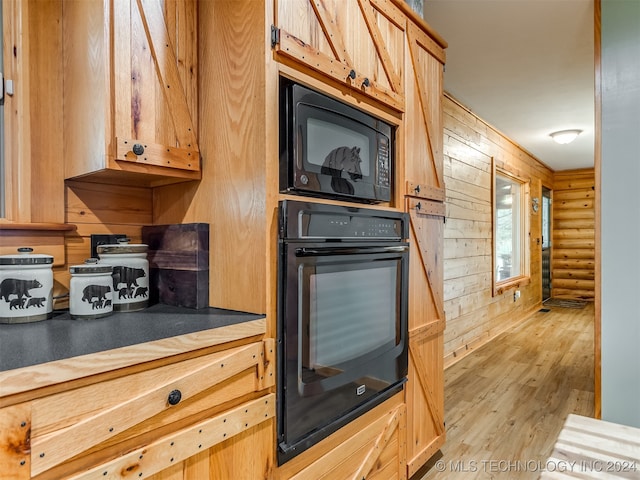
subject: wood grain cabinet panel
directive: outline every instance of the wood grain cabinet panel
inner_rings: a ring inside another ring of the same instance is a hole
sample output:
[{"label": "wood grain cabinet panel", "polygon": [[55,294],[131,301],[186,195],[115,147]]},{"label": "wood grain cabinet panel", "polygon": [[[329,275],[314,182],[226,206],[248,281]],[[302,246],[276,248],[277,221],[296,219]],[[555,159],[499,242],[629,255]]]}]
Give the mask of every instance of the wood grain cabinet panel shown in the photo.
[{"label": "wood grain cabinet panel", "polygon": [[[251,431],[266,444],[272,443],[275,408],[275,395],[269,391],[275,381],[273,340],[264,340],[95,383],[8,407],[0,410],[0,424],[3,428],[3,442],[0,446],[0,467],[17,479],[36,478],[40,479],[149,478],[177,464],[192,462],[192,458],[239,435]],[[263,447],[262,468],[266,470],[271,461],[271,454]]]},{"label": "wood grain cabinet panel", "polygon": [[404,51],[404,33],[406,18],[400,10],[390,2],[382,0],[359,0],[355,1],[331,0],[276,0],[276,22],[273,41],[278,57],[292,60],[325,76],[329,79],[376,100],[397,111],[404,111],[403,75]]},{"label": "wood grain cabinet panel", "polygon": [[[391,0],[277,0],[273,41],[277,60],[307,77],[322,78],[333,92],[336,88],[346,95],[358,95],[358,105],[364,109],[383,107],[398,114],[395,200],[391,206],[409,212],[411,221],[410,254],[409,331],[410,347],[408,380],[405,390],[407,426],[403,431],[403,474],[387,469],[381,478],[404,478],[417,472],[445,442],[444,413],[443,345],[445,323],[443,288],[443,246],[445,206],[445,193],[443,155],[443,73],[446,43],[421,19],[408,10],[405,4]],[[342,466],[331,470],[328,465],[341,465],[339,454],[354,455],[351,463],[355,464],[355,451],[349,452],[346,441],[335,452],[313,462],[292,478],[350,478],[374,478],[354,470],[345,475]]]},{"label": "wood grain cabinet panel", "polygon": [[313,447],[286,463],[277,470],[274,478],[278,480],[349,480],[353,479],[384,480],[395,480],[406,479],[406,429],[407,415],[402,393],[398,394],[382,404],[355,420]]},{"label": "wood grain cabinet panel", "polygon": [[175,2],[154,0],[72,0],[63,2],[64,135],[65,178],[87,177],[89,181],[147,186],[155,186],[201,178],[200,157],[197,136],[197,4],[194,0]]},{"label": "wood grain cabinet panel", "polygon": [[438,201],[444,201],[443,160],[443,131],[442,110],[444,50],[427,35],[413,24],[409,24],[407,30],[407,39],[410,54],[406,64],[407,74],[406,90],[407,104],[413,107],[407,109],[405,116],[405,126],[406,132],[404,137],[406,150],[405,173],[405,194]]}]

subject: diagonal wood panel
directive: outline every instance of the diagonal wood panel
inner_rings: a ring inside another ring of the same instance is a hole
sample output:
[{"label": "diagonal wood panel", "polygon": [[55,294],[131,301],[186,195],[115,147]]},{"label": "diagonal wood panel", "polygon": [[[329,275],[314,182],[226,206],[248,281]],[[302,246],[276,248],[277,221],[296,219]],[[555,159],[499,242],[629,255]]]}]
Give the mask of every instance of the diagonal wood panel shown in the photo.
[{"label": "diagonal wood panel", "polygon": [[435,395],[432,389],[434,382],[430,379],[426,369],[427,362],[421,352],[420,343],[412,336],[410,336],[410,354],[414,362],[414,366],[418,375],[419,384],[424,395],[428,409],[433,419],[434,426],[438,435],[444,434],[444,421],[441,410],[435,399]]},{"label": "diagonal wood panel", "polygon": [[374,443],[369,453],[354,476],[353,475],[353,480],[359,480],[368,476],[380,456],[388,444],[394,434],[398,429],[399,424],[400,408],[397,408],[388,421],[388,422]]},{"label": "diagonal wood panel", "polygon": [[67,428],[33,439],[32,446],[35,453],[32,468],[33,474],[39,474],[103,441],[108,439],[133,426],[143,422],[169,408],[166,396],[173,390],[179,389],[184,401],[213,386],[263,361],[264,355],[262,342],[233,349],[216,356],[211,361],[197,369],[180,376],[168,379],[163,383],[135,397],[127,399],[112,407],[99,412]]},{"label": "diagonal wood panel", "polygon": [[353,66],[353,63],[343,41],[342,36],[336,24],[332,18],[325,5],[324,0],[309,0],[312,6],[324,34],[335,57],[338,61],[343,62],[349,66]]},{"label": "diagonal wood panel", "polygon": [[[367,51],[371,51],[379,65],[389,86],[374,79],[376,72],[362,71],[363,67],[354,62],[355,51],[350,52],[349,48],[353,49],[354,33],[343,30],[349,27],[347,11],[350,4],[346,2],[336,2],[340,9],[333,14],[327,4],[327,0],[309,0],[315,19],[304,18],[304,22],[318,25],[323,38],[305,41],[292,33],[297,27],[286,22],[299,21],[286,15],[280,15],[279,41],[275,46],[276,51],[310,67],[315,70],[334,79],[399,111],[404,111],[404,98],[402,92],[402,82],[399,67],[404,58],[398,58],[398,65],[394,65],[391,54],[385,43],[385,39],[378,25],[377,15],[385,17],[396,29],[397,19],[388,17],[384,10],[374,8],[369,0],[358,0],[359,10],[356,6],[357,20],[367,27],[360,33],[355,44]],[[321,45],[325,41],[331,52],[321,50]],[[339,25],[341,19],[347,23],[343,26]],[[349,10],[350,15],[354,14],[354,10]],[[351,41],[346,43],[345,38]]]},{"label": "diagonal wood panel", "polygon": [[385,450],[384,445],[393,444],[391,440],[396,432],[400,433],[406,417],[404,404],[400,406],[391,410],[339,445],[334,448],[323,457],[305,467],[296,473],[288,477],[292,480],[305,480],[310,479],[325,480],[335,480],[339,478],[347,479],[360,480],[368,475],[376,465],[376,461]]},{"label": "diagonal wood panel", "polygon": [[269,394],[263,397],[252,400],[194,426],[185,428],[175,433],[159,439],[141,448],[124,454],[113,460],[94,468],[70,477],[75,480],[104,479],[120,479],[129,477],[137,479],[147,478],[195,455],[273,418],[275,414],[275,394]]},{"label": "diagonal wood panel", "polygon": [[[442,285],[442,275],[439,273],[442,268],[442,263],[443,259],[437,257],[442,254],[438,252],[431,252],[426,240],[436,233],[425,226],[419,217],[426,215],[440,217],[444,218],[444,204],[433,202],[426,200],[420,200],[409,198],[409,212],[411,221],[410,225],[416,239],[421,261],[430,291],[431,296],[438,314],[438,320],[444,320],[445,318]],[[417,208],[420,203],[420,209]]]},{"label": "diagonal wood panel", "polygon": [[194,150],[198,149],[194,126],[188,106],[186,93],[181,80],[177,65],[175,53],[170,41],[165,22],[164,15],[160,2],[153,0],[136,0],[154,62],[158,79],[168,105],[179,146]]},{"label": "diagonal wood panel", "polygon": [[423,37],[428,38],[416,27],[409,23],[407,32],[410,54],[413,65],[419,97],[421,110],[423,115],[424,125],[427,135],[428,146],[431,158],[433,159],[433,164],[437,187],[444,189],[444,184],[441,166],[443,163],[442,152],[434,148],[434,136],[436,132],[431,119],[430,106],[430,102],[428,94],[429,84],[424,73],[426,67],[421,60],[421,52],[424,51],[427,43]]},{"label": "diagonal wood panel", "polygon": [[379,28],[375,18],[375,14],[372,6],[369,0],[358,0],[359,5],[366,23],[368,30],[377,52],[388,80],[394,92],[402,92],[402,81],[400,77],[396,72],[390,55],[385,45]]}]

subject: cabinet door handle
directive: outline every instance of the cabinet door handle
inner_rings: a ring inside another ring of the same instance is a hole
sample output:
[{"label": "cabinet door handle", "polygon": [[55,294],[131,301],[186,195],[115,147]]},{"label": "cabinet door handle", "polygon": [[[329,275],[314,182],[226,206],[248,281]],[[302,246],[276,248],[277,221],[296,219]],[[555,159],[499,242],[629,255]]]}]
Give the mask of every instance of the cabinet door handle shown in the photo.
[{"label": "cabinet door handle", "polygon": [[170,392],[167,400],[169,404],[173,406],[178,404],[180,402],[182,394],[181,394],[180,390],[177,389]]},{"label": "cabinet door handle", "polygon": [[144,153],[144,149],[145,150],[143,145],[135,143],[132,149],[132,150],[134,154],[138,155],[142,155]]},{"label": "cabinet door handle", "polygon": [[356,73],[354,69],[351,69],[348,76],[349,78],[354,79],[356,78]]},{"label": "cabinet door handle", "polygon": [[370,82],[368,78],[364,78],[364,79],[362,83],[365,87],[369,87],[370,86]]}]

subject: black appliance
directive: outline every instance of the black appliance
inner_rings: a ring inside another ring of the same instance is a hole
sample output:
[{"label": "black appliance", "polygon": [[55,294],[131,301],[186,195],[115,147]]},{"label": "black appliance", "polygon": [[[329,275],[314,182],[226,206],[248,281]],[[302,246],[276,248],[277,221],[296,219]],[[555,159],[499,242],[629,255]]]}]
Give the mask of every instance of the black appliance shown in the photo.
[{"label": "black appliance", "polygon": [[409,246],[402,240],[408,237],[408,217],[406,213],[288,200],[280,201],[280,223],[278,283],[278,462],[282,464],[401,390],[406,379],[408,364],[408,340],[407,325]]},{"label": "black appliance", "polygon": [[391,125],[361,110],[282,77],[280,83],[280,191],[373,203],[390,201],[393,171],[394,129]]}]

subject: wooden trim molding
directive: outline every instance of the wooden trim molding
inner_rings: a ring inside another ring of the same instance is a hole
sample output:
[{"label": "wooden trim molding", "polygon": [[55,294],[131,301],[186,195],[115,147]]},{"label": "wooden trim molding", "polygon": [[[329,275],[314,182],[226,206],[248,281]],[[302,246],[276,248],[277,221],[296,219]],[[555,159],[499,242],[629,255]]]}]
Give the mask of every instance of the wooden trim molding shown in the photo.
[{"label": "wooden trim molding", "polygon": [[29,232],[38,231],[67,232],[75,231],[78,227],[74,224],[70,224],[64,223],[65,224],[53,223],[21,223],[7,222],[0,220],[0,236],[4,236],[6,231],[25,231]]}]

